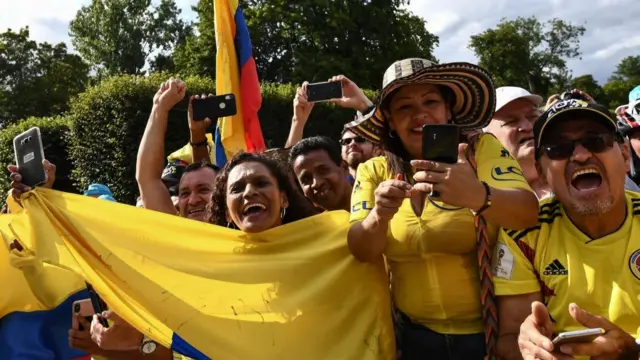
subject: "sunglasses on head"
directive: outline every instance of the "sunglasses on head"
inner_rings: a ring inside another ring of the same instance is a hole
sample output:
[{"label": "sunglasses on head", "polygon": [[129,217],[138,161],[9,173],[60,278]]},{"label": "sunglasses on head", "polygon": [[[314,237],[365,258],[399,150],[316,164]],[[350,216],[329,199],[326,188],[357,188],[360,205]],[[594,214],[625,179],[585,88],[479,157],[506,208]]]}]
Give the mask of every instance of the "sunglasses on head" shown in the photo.
[{"label": "sunglasses on head", "polygon": [[347,146],[348,145],[353,141],[358,144],[362,144],[362,143],[366,142],[366,139],[362,137],[355,137],[351,138],[345,138],[340,140],[340,144],[343,146]]},{"label": "sunglasses on head", "polygon": [[591,153],[601,153],[613,147],[613,144],[618,140],[617,136],[610,134],[596,134],[592,135],[588,135],[580,139],[571,140],[556,144],[542,146],[542,150],[551,160],[564,160],[570,158],[574,152],[576,144],[579,144]]}]

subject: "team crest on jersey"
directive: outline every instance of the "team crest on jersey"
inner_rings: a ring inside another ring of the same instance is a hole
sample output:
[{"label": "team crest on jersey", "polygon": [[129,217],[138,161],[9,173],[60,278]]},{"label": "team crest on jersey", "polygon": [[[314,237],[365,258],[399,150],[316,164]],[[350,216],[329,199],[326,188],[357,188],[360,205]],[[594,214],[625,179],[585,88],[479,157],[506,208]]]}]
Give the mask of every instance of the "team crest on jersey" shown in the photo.
[{"label": "team crest on jersey", "polygon": [[640,280],[640,250],[636,250],[630,257],[629,262],[629,266],[630,270],[635,277],[639,280]]}]

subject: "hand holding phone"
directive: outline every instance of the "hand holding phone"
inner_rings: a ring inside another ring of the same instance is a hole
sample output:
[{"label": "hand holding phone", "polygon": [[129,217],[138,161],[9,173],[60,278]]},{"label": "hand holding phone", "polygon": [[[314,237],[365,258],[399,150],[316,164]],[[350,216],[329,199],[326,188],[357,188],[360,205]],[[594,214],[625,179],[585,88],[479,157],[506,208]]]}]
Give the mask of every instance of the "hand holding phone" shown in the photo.
[{"label": "hand holding phone", "polygon": [[72,307],[72,329],[83,331],[85,330],[82,324],[80,324],[77,318],[78,314],[82,317],[90,324],[95,313],[95,312],[90,299],[84,299],[73,302]]},{"label": "hand holding phone", "polygon": [[338,99],[343,96],[342,87],[342,82],[322,82],[320,83],[308,84],[306,89],[307,95],[307,101],[312,103],[319,102],[323,102],[328,101],[334,99]]},{"label": "hand holding phone", "polygon": [[422,156],[423,160],[429,160],[437,162],[442,162],[450,164],[455,164],[458,159],[459,127],[453,124],[443,124],[433,125],[427,124],[422,127]]},{"label": "hand holding phone", "polygon": [[40,129],[38,127],[34,127],[16,136],[13,141],[13,144],[17,170],[21,177],[20,182],[25,185],[32,188],[36,186],[41,185],[47,182],[47,174],[43,163],[45,159]]},{"label": "hand holding phone", "polygon": [[191,99],[193,115],[192,116],[195,122],[203,121],[207,118],[214,122],[219,118],[237,115],[237,108],[235,96],[232,94],[224,94],[226,95],[212,96],[204,96],[197,98]]}]

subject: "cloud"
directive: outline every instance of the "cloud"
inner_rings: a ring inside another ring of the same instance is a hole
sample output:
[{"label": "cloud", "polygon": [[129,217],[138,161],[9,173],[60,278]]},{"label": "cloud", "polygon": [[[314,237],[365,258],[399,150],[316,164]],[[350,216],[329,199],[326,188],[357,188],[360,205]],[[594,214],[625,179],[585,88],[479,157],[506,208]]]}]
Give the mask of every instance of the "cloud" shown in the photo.
[{"label": "cloud", "polygon": [[[408,8],[426,20],[428,30],[440,36],[440,45],[434,52],[440,61],[477,61],[472,51],[468,49],[469,37],[495,25],[503,18],[513,19],[519,16],[527,17],[534,15],[544,20],[556,17],[577,24],[585,24],[587,31],[581,40],[582,58],[569,61],[569,66],[573,71],[574,75],[591,74],[601,83],[605,82],[622,58],[632,55],[640,55],[640,37],[635,30],[635,19],[640,18],[640,7],[635,0],[541,0],[485,0],[480,3],[474,0],[412,0]],[[66,42],[71,47],[67,26],[81,6],[89,4],[91,0],[0,0],[3,4],[0,13],[0,32],[12,27],[14,31],[29,24],[32,38],[38,41],[46,41],[51,43]],[[190,9],[198,0],[176,0],[178,7],[182,9],[182,16],[188,20],[195,20],[195,13]]]},{"label": "cloud", "polygon": [[583,0],[521,0],[517,2],[510,0],[482,0],[482,6],[478,6],[478,2],[473,0],[414,0],[409,4],[409,9],[427,21],[427,29],[440,37],[440,45],[435,51],[435,55],[441,62],[454,61],[477,61],[473,51],[468,48],[470,36],[496,26],[502,18],[513,19],[519,16],[526,17],[534,15],[543,21],[554,18],[559,18],[577,25],[584,25],[587,30],[581,41],[582,59],[569,60],[568,65],[575,75],[592,74],[600,83],[604,83],[614,70],[616,65],[626,56],[640,55],[640,36],[635,33],[635,19],[640,18],[640,8],[637,4],[637,0],[588,0],[588,7]]}]

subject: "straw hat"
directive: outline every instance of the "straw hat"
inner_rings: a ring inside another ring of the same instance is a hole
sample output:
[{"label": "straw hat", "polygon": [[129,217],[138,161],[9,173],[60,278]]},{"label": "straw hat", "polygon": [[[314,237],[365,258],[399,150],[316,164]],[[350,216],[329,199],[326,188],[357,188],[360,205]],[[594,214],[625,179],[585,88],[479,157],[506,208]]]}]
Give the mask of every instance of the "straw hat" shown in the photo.
[{"label": "straw hat", "polygon": [[496,105],[496,94],[492,79],[487,71],[476,65],[468,63],[455,63],[437,64],[425,59],[411,58],[394,62],[387,70],[383,77],[382,90],[378,99],[378,105],[375,114],[369,118],[371,128],[375,130],[369,138],[376,138],[378,142],[383,132],[383,124],[385,120],[380,107],[389,95],[403,86],[411,84],[433,84],[448,87],[454,95],[454,102],[452,106],[453,122],[466,131],[484,128],[491,121]]}]

